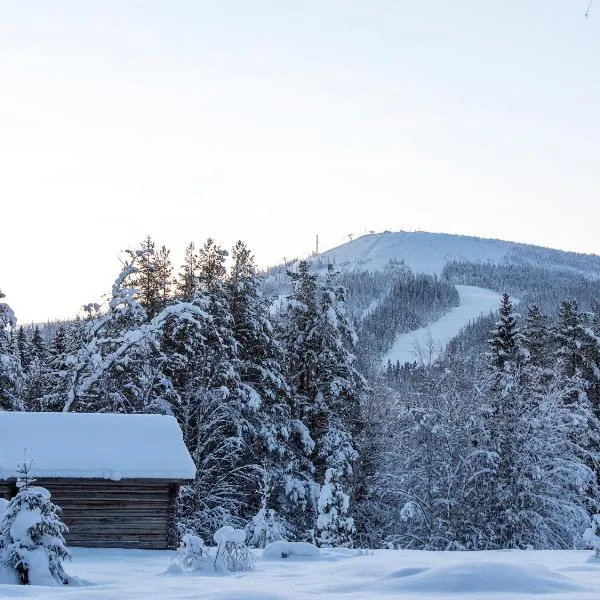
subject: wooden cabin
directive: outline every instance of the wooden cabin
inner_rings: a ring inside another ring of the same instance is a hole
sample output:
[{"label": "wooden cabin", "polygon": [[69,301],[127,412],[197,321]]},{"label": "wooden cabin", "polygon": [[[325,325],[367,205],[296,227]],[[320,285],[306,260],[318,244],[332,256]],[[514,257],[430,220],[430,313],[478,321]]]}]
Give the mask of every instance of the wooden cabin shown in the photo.
[{"label": "wooden cabin", "polygon": [[51,493],[53,502],[62,508],[62,517],[70,532],[65,537],[68,545],[90,547],[156,549],[175,548],[177,541],[174,526],[174,505],[179,486],[192,481],[195,476],[195,466],[183,441],[181,430],[173,417],[158,415],[132,415],[110,414],[0,412],[0,496],[8,500],[16,494],[17,466],[26,456],[31,462],[31,474],[36,480],[35,485],[46,487]]}]

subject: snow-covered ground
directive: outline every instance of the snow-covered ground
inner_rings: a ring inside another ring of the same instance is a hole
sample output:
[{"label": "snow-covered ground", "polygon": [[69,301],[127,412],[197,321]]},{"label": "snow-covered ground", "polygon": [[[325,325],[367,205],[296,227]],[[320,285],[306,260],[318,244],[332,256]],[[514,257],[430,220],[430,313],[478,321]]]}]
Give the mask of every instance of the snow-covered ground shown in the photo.
[{"label": "snow-covered ground", "polygon": [[173,553],[164,551],[73,549],[73,563],[66,565],[70,574],[89,581],[91,585],[82,587],[47,588],[30,586],[0,585],[0,597],[36,598],[70,600],[193,600],[283,600],[300,599],[389,600],[399,598],[421,600],[473,600],[482,599],[515,600],[545,598],[556,600],[597,600],[600,596],[600,562],[588,561],[591,551],[508,551],[486,552],[435,552],[380,550],[362,556],[358,551],[339,550],[324,552],[320,559],[267,560],[258,555],[256,570],[247,573],[230,575],[166,574]]},{"label": "snow-covered ground", "polygon": [[420,352],[424,353],[423,359],[428,359],[430,347],[435,358],[450,340],[457,334],[459,330],[469,322],[482,315],[498,309],[500,296],[497,292],[479,287],[458,285],[456,288],[459,294],[460,304],[445,314],[442,318],[426,327],[415,330],[398,336],[392,348],[384,359],[384,364],[389,360],[402,363],[418,360]]}]

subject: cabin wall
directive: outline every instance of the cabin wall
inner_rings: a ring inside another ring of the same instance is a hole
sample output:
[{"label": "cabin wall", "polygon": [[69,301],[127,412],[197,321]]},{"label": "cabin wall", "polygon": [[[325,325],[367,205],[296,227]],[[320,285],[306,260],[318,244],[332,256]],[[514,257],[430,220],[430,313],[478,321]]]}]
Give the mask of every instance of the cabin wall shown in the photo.
[{"label": "cabin wall", "polygon": [[178,488],[172,482],[156,480],[130,480],[114,481],[98,479],[46,479],[38,478],[35,484],[48,489],[52,496],[52,501],[62,508],[62,519],[69,528],[69,532],[65,536],[68,545],[89,547],[155,549],[166,549],[173,546],[172,517],[173,487]]},{"label": "cabin wall", "polygon": [[4,481],[0,481],[0,498],[9,500],[12,496],[13,497],[16,491],[16,487],[14,483]]}]

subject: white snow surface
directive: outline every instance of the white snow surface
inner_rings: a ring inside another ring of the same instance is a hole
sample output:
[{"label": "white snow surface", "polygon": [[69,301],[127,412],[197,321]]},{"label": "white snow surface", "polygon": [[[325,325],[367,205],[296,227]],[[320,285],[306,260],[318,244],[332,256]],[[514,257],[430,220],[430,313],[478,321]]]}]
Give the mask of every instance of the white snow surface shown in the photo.
[{"label": "white snow surface", "polygon": [[72,600],[147,600],[154,597],[163,600],[313,600],[320,598],[335,600],[389,600],[401,598],[405,600],[522,600],[526,598],[556,600],[597,600],[600,596],[600,562],[589,561],[590,551],[502,551],[480,552],[436,552],[385,550],[370,552],[342,549],[322,550],[320,559],[309,561],[264,560],[258,550],[256,569],[249,572],[225,575],[203,572],[170,573],[166,571],[174,553],[166,551],[87,549],[75,548],[69,572],[93,585],[78,587],[67,586],[60,588],[9,585],[8,575],[0,571],[0,598],[20,597]]},{"label": "white snow surface", "polygon": [[181,431],[174,417],[159,415],[85,414],[79,413],[28,413],[0,411],[0,480],[16,478],[16,465],[22,462],[26,451],[27,458],[32,460],[31,477],[94,478],[116,480],[132,478],[173,479],[193,479],[195,475],[195,466],[184,444]]},{"label": "white snow surface", "polygon": [[[389,359],[394,363],[399,360],[400,363],[418,361],[422,352],[425,361],[436,358],[450,340],[458,334],[459,330],[469,322],[476,319],[481,315],[498,309],[501,295],[494,291],[473,286],[456,285],[459,296],[459,306],[452,309],[440,319],[426,327],[411,331],[398,336],[392,348],[384,358],[384,365]],[[429,346],[434,354],[429,358]]]}]

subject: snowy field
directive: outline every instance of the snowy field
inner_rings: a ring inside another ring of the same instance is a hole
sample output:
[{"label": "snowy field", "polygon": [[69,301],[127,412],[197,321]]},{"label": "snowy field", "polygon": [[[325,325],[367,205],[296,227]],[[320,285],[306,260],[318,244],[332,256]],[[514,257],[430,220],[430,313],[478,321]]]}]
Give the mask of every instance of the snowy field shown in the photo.
[{"label": "snowy field", "polygon": [[589,560],[590,551],[508,551],[486,552],[433,552],[381,550],[362,555],[357,551],[340,550],[324,551],[321,557],[310,559],[267,560],[258,555],[256,569],[249,573],[226,575],[166,574],[173,553],[165,551],[72,549],[73,562],[67,565],[68,572],[91,583],[83,587],[48,588],[29,586],[0,585],[0,598],[16,597],[73,600],[147,600],[156,598],[165,600],[192,599],[220,600],[361,599],[469,600],[486,599],[511,600],[546,598],[554,600],[597,600],[600,596],[600,563]]},{"label": "snowy field", "polygon": [[474,320],[481,315],[497,310],[501,295],[493,291],[478,287],[457,285],[456,288],[459,294],[460,302],[459,306],[452,309],[439,320],[425,327],[398,336],[392,348],[384,359],[384,365],[389,360],[402,363],[417,360],[420,351],[425,352],[426,358],[430,345],[435,354],[430,358],[435,358],[443,348],[469,321]]}]

